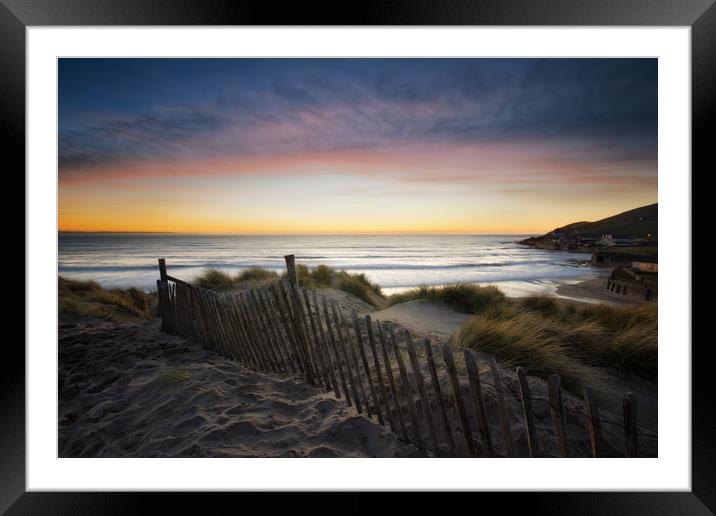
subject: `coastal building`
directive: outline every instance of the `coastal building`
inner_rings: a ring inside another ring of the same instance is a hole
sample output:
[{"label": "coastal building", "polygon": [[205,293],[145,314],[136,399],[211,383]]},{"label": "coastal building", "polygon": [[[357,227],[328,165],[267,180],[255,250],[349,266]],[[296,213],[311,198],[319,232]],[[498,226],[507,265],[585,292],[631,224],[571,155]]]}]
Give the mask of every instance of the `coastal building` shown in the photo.
[{"label": "coastal building", "polygon": [[615,245],[615,241],[611,234],[603,234],[599,240],[598,239],[597,244],[598,246],[607,247],[611,247]]}]

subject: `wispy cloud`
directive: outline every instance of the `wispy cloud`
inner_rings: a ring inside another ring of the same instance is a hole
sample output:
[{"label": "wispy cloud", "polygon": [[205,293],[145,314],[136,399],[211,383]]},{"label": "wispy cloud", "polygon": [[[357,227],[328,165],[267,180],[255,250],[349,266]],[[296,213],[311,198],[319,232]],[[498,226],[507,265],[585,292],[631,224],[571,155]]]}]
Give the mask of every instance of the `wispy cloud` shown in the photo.
[{"label": "wispy cloud", "polygon": [[415,60],[379,61],[372,67],[364,61],[350,71],[330,60],[314,62],[304,70],[283,70],[279,64],[258,83],[251,82],[234,92],[227,91],[220,79],[188,70],[186,80],[206,86],[206,96],[200,101],[162,100],[141,110],[98,122],[93,116],[84,123],[82,115],[65,109],[66,124],[61,123],[59,164],[61,177],[83,167],[100,174],[106,165],[162,160],[218,158],[238,160],[350,150],[386,148],[425,144],[464,145],[533,140],[552,141],[561,152],[592,160],[598,152],[604,160],[655,160],[656,149],[656,64],[648,60],[616,60],[451,60],[447,62]]}]

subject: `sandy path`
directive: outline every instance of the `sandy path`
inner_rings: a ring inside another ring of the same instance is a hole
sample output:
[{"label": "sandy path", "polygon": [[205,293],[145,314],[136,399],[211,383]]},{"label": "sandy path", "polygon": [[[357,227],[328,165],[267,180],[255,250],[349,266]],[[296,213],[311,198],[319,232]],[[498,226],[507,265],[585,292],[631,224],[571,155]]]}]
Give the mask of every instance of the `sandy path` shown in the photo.
[{"label": "sandy path", "polygon": [[295,378],[285,378],[257,373],[202,349],[197,345],[161,333],[157,322],[135,325],[102,324],[61,329],[59,343],[59,457],[399,457],[424,456],[423,452],[402,442],[386,428],[358,414],[343,401]]},{"label": "sandy path", "polygon": [[372,314],[373,319],[388,322],[393,322],[417,334],[429,337],[433,340],[439,340],[444,341],[468,319],[470,315],[456,312],[443,303],[435,303],[425,300],[415,300],[398,304]]}]

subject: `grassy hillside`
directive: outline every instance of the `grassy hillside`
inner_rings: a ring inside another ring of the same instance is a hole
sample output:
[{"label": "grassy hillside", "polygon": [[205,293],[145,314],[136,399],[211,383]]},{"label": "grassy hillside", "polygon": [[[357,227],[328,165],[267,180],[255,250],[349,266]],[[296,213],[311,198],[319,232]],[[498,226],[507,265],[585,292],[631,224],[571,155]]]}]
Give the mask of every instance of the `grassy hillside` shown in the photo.
[{"label": "grassy hillside", "polygon": [[58,281],[58,314],[61,322],[68,322],[85,319],[101,319],[116,322],[134,322],[152,319],[155,315],[156,295],[146,293],[135,288],[123,289],[105,289],[93,281],[82,281],[72,280],[59,276]]},{"label": "grassy hillside", "polygon": [[[384,300],[380,287],[371,282],[364,274],[352,274],[323,265],[309,269],[306,265],[298,264],[296,270],[299,284],[304,287],[328,287],[342,290],[374,306],[381,306]],[[227,272],[215,269],[207,269],[194,280],[198,286],[217,291],[223,291],[248,287],[252,288],[259,287],[276,280],[286,278],[285,271],[280,275],[276,272],[260,268],[253,268],[242,271],[233,276]]]},{"label": "grassy hillside", "polygon": [[603,234],[619,235],[624,234],[634,238],[646,238],[648,234],[656,242],[658,235],[658,203],[644,206],[593,222],[582,221],[572,223],[554,230],[544,235],[527,239],[521,242],[527,245],[534,245],[543,240],[551,240],[555,232],[572,233],[576,231],[583,235],[601,236]]}]

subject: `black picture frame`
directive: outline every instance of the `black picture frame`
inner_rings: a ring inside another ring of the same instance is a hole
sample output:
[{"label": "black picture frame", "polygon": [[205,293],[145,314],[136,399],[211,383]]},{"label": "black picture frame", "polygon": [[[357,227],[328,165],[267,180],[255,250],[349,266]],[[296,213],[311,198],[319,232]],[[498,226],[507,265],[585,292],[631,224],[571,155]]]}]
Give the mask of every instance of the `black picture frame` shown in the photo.
[{"label": "black picture frame", "polygon": [[[713,119],[716,94],[716,7],[713,0],[512,0],[432,2],[393,0],[346,5],[336,2],[327,7],[320,4],[288,3],[277,6],[270,2],[175,0],[0,0],[0,85],[0,121],[6,173],[25,169],[25,28],[32,26],[101,25],[518,25],[691,26],[692,39],[692,179],[696,170],[715,170],[711,136],[715,131]],[[716,447],[713,428],[713,400],[707,342],[692,348],[692,492],[641,492],[480,494],[481,500],[499,499],[501,510],[509,512],[517,505],[529,504],[531,512],[557,514],[710,514],[716,510]],[[142,512],[150,507],[146,498],[160,496],[164,513],[187,506],[185,495],[122,493],[25,493],[25,354],[19,339],[6,339],[3,345],[0,404],[0,511],[9,514],[82,514]],[[346,506],[374,507],[370,500]],[[19,276],[12,287],[20,292]],[[239,494],[247,505],[246,494]],[[318,507],[309,501],[307,507]]]}]

